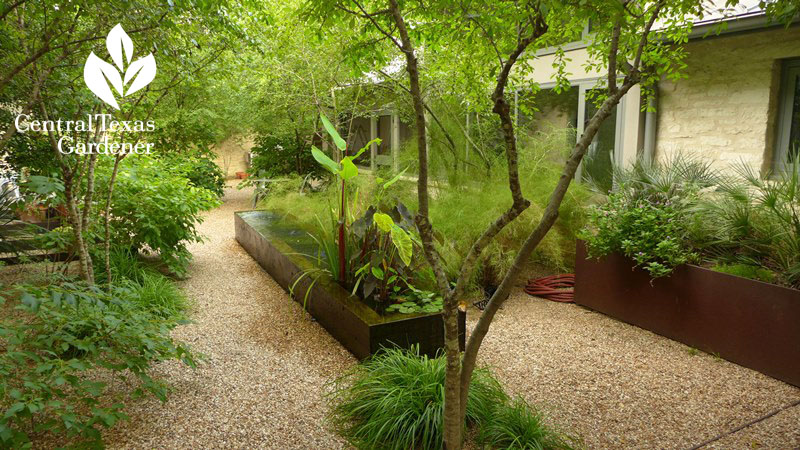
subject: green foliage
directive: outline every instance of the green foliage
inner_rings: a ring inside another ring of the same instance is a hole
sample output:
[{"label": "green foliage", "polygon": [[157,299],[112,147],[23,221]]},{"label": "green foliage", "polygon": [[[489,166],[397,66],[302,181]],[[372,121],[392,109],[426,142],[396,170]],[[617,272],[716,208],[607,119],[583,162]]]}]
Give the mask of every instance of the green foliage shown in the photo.
[{"label": "green foliage", "polygon": [[608,202],[594,210],[590,220],[594,229],[594,233],[586,233],[582,236],[586,241],[590,256],[597,257],[614,252],[619,252],[629,257],[646,270],[655,278],[670,274],[675,266],[698,260],[698,255],[692,251],[687,242],[688,232],[683,214],[666,199],[661,202],[649,202],[641,199],[632,201],[624,195],[613,193],[608,196]]},{"label": "green foliage", "polygon": [[639,163],[628,169],[616,169],[614,178],[619,187],[608,196],[608,201],[592,210],[588,228],[579,234],[586,242],[590,256],[597,257],[614,252],[619,252],[629,257],[646,270],[655,278],[670,274],[676,265],[699,261],[699,253],[695,251],[693,243],[696,217],[695,212],[702,191],[717,183],[718,176],[705,162],[679,155],[663,163]]},{"label": "green foliage", "polygon": [[[356,367],[347,375],[335,381],[329,399],[331,406],[330,420],[336,432],[354,446],[361,449],[410,449],[415,448],[442,449],[442,418],[444,395],[445,361],[443,357],[433,358],[419,355],[418,350],[387,349]],[[491,420],[494,406],[506,402],[508,398],[501,386],[485,368],[474,371],[467,407],[467,419],[470,424],[482,424]]]},{"label": "green foliage", "polygon": [[[39,133],[15,133],[2,149],[6,154],[5,161],[18,173],[26,172],[30,175],[53,176],[58,174],[57,160],[53,157],[52,149],[46,135]],[[8,124],[13,124],[16,116],[6,109],[0,109],[0,122]]]},{"label": "green foliage", "polygon": [[154,133],[153,141],[158,149],[168,149],[172,152],[191,153],[197,152],[203,154],[207,153],[212,146],[224,138],[219,126],[221,119],[217,113],[207,108],[177,108],[165,119],[157,121]]},{"label": "green foliage", "polygon": [[61,226],[48,231],[43,230],[34,237],[37,248],[52,250],[58,253],[63,252],[72,252],[74,245],[74,233],[71,226]]},{"label": "green foliage", "polygon": [[386,312],[398,312],[403,314],[426,313],[436,313],[441,311],[443,306],[443,300],[441,296],[433,292],[418,289],[413,286],[408,286],[407,291],[397,295],[394,298],[395,303],[386,308]]},{"label": "green foliage", "polygon": [[184,176],[194,187],[203,188],[213,193],[218,197],[224,196],[225,176],[221,169],[213,160],[208,152],[192,151],[187,154],[183,153],[173,153],[168,155],[164,161],[171,169],[170,174]]},{"label": "green foliage", "polygon": [[[430,216],[435,230],[441,234],[440,252],[446,263],[445,269],[452,280],[456,277],[462,261],[481,232],[511,205],[511,197],[508,190],[507,169],[502,157],[496,157],[489,171],[477,170],[466,173],[463,180],[443,185],[430,205]],[[521,244],[540,219],[552,191],[560,176],[566,149],[562,133],[539,132],[527,137],[528,145],[519,149],[520,179],[523,193],[531,202],[531,206],[518,218],[506,227],[484,251],[478,270],[472,281],[473,290],[483,286],[496,286],[511,266]],[[552,270],[570,270],[574,263],[576,232],[584,226],[585,208],[591,195],[583,185],[572,184],[559,210],[559,219],[533,254],[530,262],[540,264]]]},{"label": "green foliage", "polygon": [[169,168],[165,163],[149,159],[134,159],[128,158],[126,168],[119,173],[114,192],[114,201],[111,208],[112,218],[112,240],[117,246],[129,248],[133,250],[150,250],[158,252],[162,260],[172,272],[179,276],[184,274],[191,255],[187,249],[189,243],[202,241],[196,226],[202,221],[201,212],[212,209],[220,203],[215,194],[207,189],[193,186],[187,178],[171,174]]},{"label": "green foliage", "polygon": [[319,175],[323,173],[323,169],[316,163],[305,142],[298,142],[296,138],[284,137],[277,137],[270,135],[258,135],[255,140],[254,145],[250,150],[254,155],[249,169],[252,176],[259,178],[270,178],[295,174],[300,175],[314,174]]},{"label": "green foliage", "polygon": [[755,265],[743,264],[717,264],[711,267],[712,270],[749,279],[771,283],[775,281],[776,277],[775,273],[767,269]]},{"label": "green foliage", "polygon": [[615,177],[619,185],[618,190],[610,195],[608,203],[593,210],[589,229],[581,233],[586,240],[590,255],[597,257],[613,252],[621,252],[645,267],[655,277],[669,274],[674,266],[688,262],[708,261],[724,272],[793,287],[800,287],[800,205],[800,177],[796,168],[771,179],[762,179],[750,166],[740,165],[732,175],[722,176],[710,169],[707,163],[682,157],[660,164],[639,164],[631,169],[618,171]]},{"label": "green foliage", "polygon": [[[408,288],[409,282],[421,263],[418,250],[421,246],[411,212],[401,203],[385,213],[379,212],[371,206],[363,216],[351,224],[348,240],[353,243],[355,250],[349,260],[354,269],[353,293],[357,292],[360,286],[362,298],[373,298],[385,305],[392,297],[403,294]],[[418,257],[412,262],[414,256]]]},{"label": "green foliage", "polygon": [[131,291],[136,304],[142,309],[149,311],[155,315],[164,319],[179,320],[185,320],[189,305],[187,297],[173,281],[161,274],[152,272],[143,272],[141,282],[130,282],[126,284]]},{"label": "green foliage", "polygon": [[153,268],[140,259],[138,254],[135,250],[115,245],[110,248],[109,258],[112,280],[113,283],[128,281],[132,281],[141,284],[147,274],[156,272]]},{"label": "green foliage", "polygon": [[[491,170],[476,168],[458,175],[446,175],[454,170],[443,168],[442,176],[450,183],[435,179],[436,197],[430,204],[431,219],[440,239],[437,244],[446,264],[445,268],[450,278],[456,277],[459,264],[481,231],[507,208],[511,201],[507,186],[507,171],[501,159],[494,159]],[[507,227],[484,252],[479,269],[472,280],[472,290],[476,293],[485,285],[496,285],[511,265],[521,243],[541,216],[552,189],[561,173],[562,156],[566,151],[562,132],[539,132],[526,138],[527,146],[520,149],[520,174],[524,195],[532,201],[531,207],[519,218]],[[533,254],[530,262],[543,265],[552,270],[568,270],[573,268],[576,232],[584,226],[586,218],[585,208],[590,198],[590,192],[582,185],[574,184],[569,190],[561,207],[558,222]],[[348,192],[354,216],[367,209],[373,203],[388,211],[397,203],[403,203],[413,212],[417,202],[414,182],[399,178],[397,173],[381,172],[376,179],[369,175],[363,175],[350,181],[351,188]],[[337,201],[337,187],[332,183],[318,192],[299,192],[295,189],[283,189],[281,194],[268,196],[259,206],[277,212],[295,215],[306,229],[317,230],[320,226],[315,217],[329,217],[328,211]],[[287,184],[295,186],[295,181]]]},{"label": "green foliage", "polygon": [[153,363],[174,358],[194,368],[197,359],[187,347],[171,338],[170,331],[175,325],[174,321],[166,320],[147,308],[137,293],[122,287],[113,287],[110,292],[94,287],[66,282],[60,285],[41,288],[29,286],[20,287],[13,301],[17,314],[4,318],[0,324],[0,338],[4,344],[0,352],[0,407],[3,411],[0,421],[0,447],[28,447],[33,433],[50,432],[72,439],[82,440],[84,445],[101,446],[101,429],[113,426],[121,419],[126,419],[124,403],[129,396],[108,390],[107,379],[102,372],[131,377],[138,382],[132,398],[149,394],[166,401],[167,389],[162,382],[152,377],[151,370]]},{"label": "green foliage", "polygon": [[742,264],[761,267],[776,274],[774,282],[791,287],[800,288],[800,170],[797,164],[786,172],[769,179],[762,179],[750,166],[738,165],[735,176],[725,178],[719,186],[717,194],[707,196],[700,206],[698,225],[699,243],[710,257],[725,263]]},{"label": "green foliage", "polygon": [[545,424],[543,415],[537,411],[522,398],[517,398],[510,402],[499,404],[493,410],[490,420],[480,427],[477,439],[480,443],[488,448],[496,449],[533,450],[552,449],[564,450],[574,448],[573,439],[558,432]]}]

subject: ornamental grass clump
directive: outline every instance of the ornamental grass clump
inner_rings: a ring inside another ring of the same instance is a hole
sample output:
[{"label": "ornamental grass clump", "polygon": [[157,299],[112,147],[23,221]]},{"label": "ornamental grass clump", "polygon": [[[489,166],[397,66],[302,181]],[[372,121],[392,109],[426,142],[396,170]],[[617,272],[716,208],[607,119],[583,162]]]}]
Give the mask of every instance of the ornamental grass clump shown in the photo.
[{"label": "ornamental grass clump", "polygon": [[[443,449],[442,419],[444,396],[445,362],[443,357],[431,358],[419,354],[418,347],[411,350],[388,349],[359,365],[350,373],[332,383],[332,390],[328,396],[332,409],[329,419],[334,430],[350,444],[361,449]],[[513,403],[489,370],[484,368],[474,371],[467,406],[467,425],[476,427],[481,434],[482,442],[495,448],[569,448],[566,439],[543,424],[541,416],[519,400]],[[520,447],[508,446],[515,441]]]},{"label": "ornamental grass clump", "polygon": [[543,414],[537,411],[522,398],[517,398],[512,401],[498,406],[494,409],[491,419],[480,427],[476,440],[483,446],[494,449],[509,449],[532,450],[555,449],[564,450],[576,447],[577,441],[573,438],[557,431],[545,424]]}]

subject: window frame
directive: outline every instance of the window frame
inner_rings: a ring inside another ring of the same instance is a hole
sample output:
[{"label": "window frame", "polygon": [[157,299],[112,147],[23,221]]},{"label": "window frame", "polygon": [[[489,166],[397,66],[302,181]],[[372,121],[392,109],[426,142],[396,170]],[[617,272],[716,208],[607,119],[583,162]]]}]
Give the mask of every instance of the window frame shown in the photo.
[{"label": "window frame", "polygon": [[800,58],[783,61],[781,72],[779,98],[779,107],[777,113],[776,121],[777,125],[773,167],[776,172],[786,172],[789,168],[789,145],[795,88],[792,84],[792,80],[796,82],[796,77],[800,77]]}]

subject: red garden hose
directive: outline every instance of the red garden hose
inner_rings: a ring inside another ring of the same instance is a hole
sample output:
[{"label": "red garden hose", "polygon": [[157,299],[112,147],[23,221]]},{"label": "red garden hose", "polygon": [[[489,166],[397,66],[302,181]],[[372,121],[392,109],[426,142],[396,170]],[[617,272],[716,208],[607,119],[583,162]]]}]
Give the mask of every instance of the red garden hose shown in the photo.
[{"label": "red garden hose", "polygon": [[574,274],[561,274],[535,279],[530,279],[524,289],[527,294],[557,302],[570,303],[574,303],[574,286],[575,278]]}]

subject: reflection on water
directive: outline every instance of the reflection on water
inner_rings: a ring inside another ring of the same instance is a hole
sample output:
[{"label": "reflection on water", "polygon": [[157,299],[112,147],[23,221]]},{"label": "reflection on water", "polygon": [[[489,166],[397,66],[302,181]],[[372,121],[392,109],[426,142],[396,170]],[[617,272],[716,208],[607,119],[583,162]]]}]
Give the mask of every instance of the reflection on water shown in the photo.
[{"label": "reflection on water", "polygon": [[318,250],[317,244],[307,231],[298,228],[297,224],[286,217],[270,211],[259,210],[255,211],[247,211],[238,213],[240,217],[254,229],[266,237],[275,237],[287,244],[299,253],[311,256],[316,257]]}]

